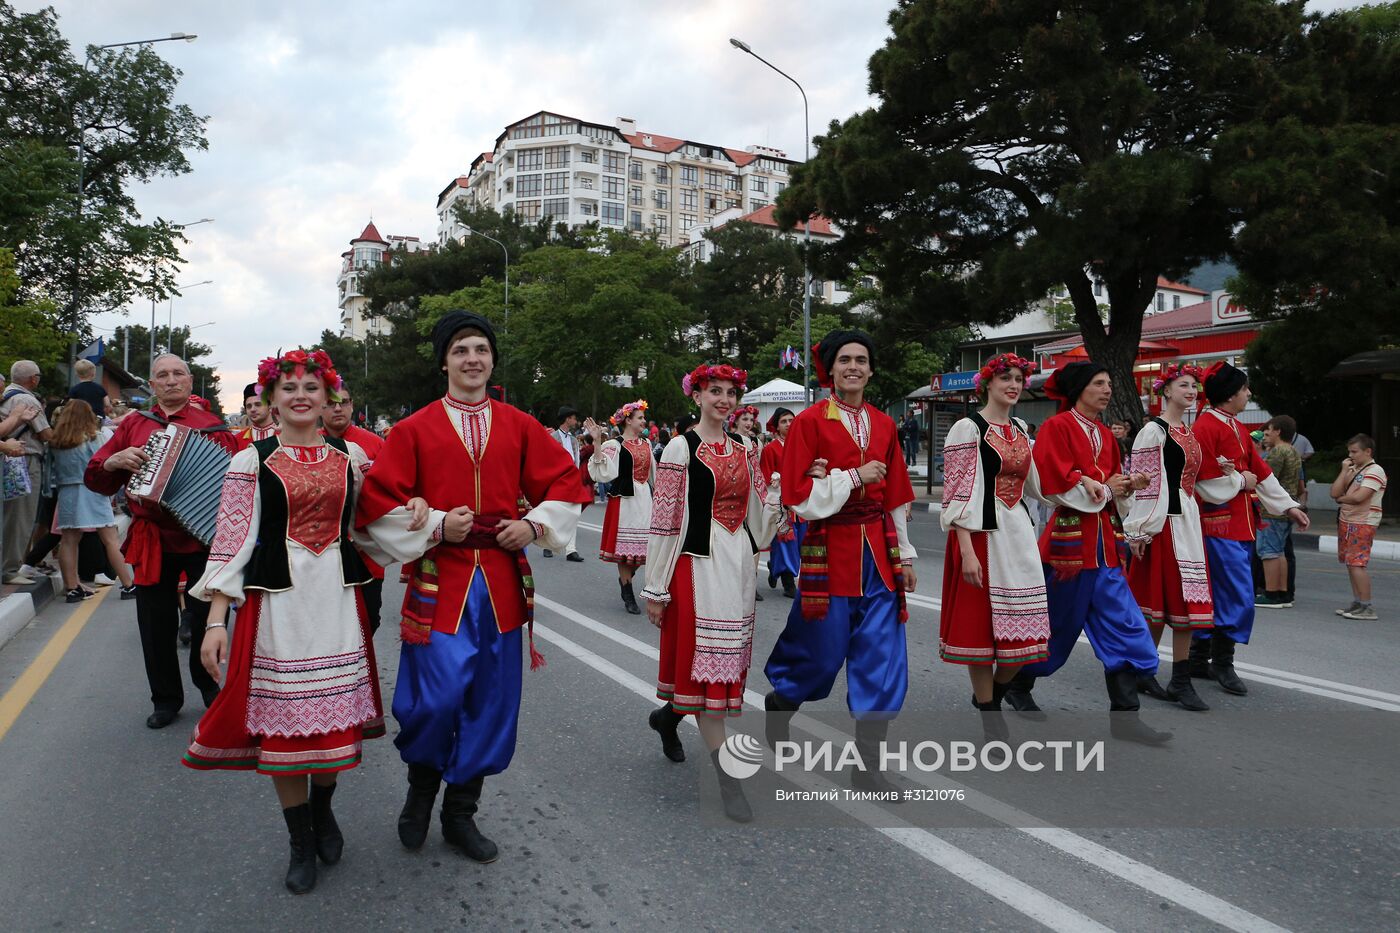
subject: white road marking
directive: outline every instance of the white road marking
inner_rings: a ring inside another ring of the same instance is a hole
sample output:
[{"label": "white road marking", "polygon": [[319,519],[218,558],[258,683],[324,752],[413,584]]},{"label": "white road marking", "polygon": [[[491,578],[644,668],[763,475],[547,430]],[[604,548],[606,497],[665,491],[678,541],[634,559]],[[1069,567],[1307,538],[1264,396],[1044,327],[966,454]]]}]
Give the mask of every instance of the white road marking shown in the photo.
[{"label": "white road marking", "polygon": [[[839,809],[929,862],[940,867],[1027,917],[1052,930],[1061,931],[1111,931],[1107,926],[919,827],[875,825],[890,822],[889,816],[872,805],[855,802],[833,802]],[[586,648],[545,626],[535,623],[534,631],[536,635],[561,649],[631,692],[656,703],[654,687]],[[813,775],[803,775],[795,783],[814,790],[828,789],[834,785]],[[555,603],[536,595],[536,602],[554,611]],[[572,619],[579,614],[569,612]]]},{"label": "white road marking", "polygon": [[[1166,899],[1207,919],[1233,930],[1252,933],[1279,933],[1285,929],[1190,884],[1067,830],[1054,827],[1034,816],[970,788],[963,788],[968,791],[964,805],[1128,883]],[[659,650],[650,644],[543,596],[536,592],[536,604],[601,636],[653,660],[659,659]],[[824,724],[798,713],[792,725],[829,740],[842,741],[846,738]],[[922,775],[906,774],[906,778],[925,786],[956,788],[963,786],[951,780],[936,785],[929,783]],[[763,697],[754,690],[745,690],[745,703],[758,710],[763,710]],[[654,699],[654,689],[631,675],[623,673],[641,686],[647,696]],[[616,670],[616,665],[599,658],[603,663]]]}]

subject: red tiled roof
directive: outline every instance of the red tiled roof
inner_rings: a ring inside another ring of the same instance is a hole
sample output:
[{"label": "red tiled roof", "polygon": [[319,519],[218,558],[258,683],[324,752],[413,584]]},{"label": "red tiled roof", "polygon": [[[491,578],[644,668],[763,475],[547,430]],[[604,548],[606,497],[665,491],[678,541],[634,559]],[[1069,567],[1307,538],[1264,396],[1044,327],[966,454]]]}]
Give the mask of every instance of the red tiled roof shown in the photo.
[{"label": "red tiled roof", "polygon": [[[620,134],[632,147],[664,153],[670,153],[676,151],[686,144],[685,140],[653,133],[638,132],[634,134]],[[647,146],[644,142],[644,137],[651,139],[653,145]]]},{"label": "red tiled roof", "polygon": [[1188,285],[1174,282],[1163,277],[1159,276],[1157,279],[1157,287],[1160,288],[1191,293],[1204,296],[1208,294],[1207,292]]},{"label": "red tiled roof", "polygon": [[490,162],[494,160],[494,152],[483,152],[479,158],[485,161]]},{"label": "red tiled roof", "polygon": [[736,164],[741,167],[749,164],[758,158],[755,154],[726,147],[725,151]]},{"label": "red tiled roof", "polygon": [[372,221],[370,221],[359,236],[353,239],[350,243],[365,241],[382,243],[388,245],[387,241],[383,239]]},{"label": "red tiled roof", "polygon": [[[737,220],[775,228],[779,226],[774,216],[775,210],[774,205],[768,205],[741,217]],[[813,215],[810,224],[812,235],[835,237],[839,235],[832,227],[830,221],[822,215]],[[795,224],[790,228],[797,233],[803,229],[800,222]]]}]

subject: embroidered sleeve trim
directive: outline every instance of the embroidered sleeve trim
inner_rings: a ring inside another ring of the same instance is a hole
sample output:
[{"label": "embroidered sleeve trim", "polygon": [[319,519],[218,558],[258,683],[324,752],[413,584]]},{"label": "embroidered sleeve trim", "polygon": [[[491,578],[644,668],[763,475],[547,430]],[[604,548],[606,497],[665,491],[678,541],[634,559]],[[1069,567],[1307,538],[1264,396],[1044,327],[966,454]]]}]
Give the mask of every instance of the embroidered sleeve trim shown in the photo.
[{"label": "embroidered sleeve trim", "polygon": [[251,527],[256,486],[256,473],[228,472],[224,479],[215,536],[212,542],[209,561],[219,563],[226,563],[234,559],[245,542]]},{"label": "embroidered sleeve trim", "polygon": [[655,536],[668,537],[679,535],[685,507],[685,464],[663,462],[658,464],[655,490],[653,496],[653,504],[651,533]]},{"label": "embroidered sleeve trim", "polygon": [[949,502],[968,502],[972,496],[979,453],[977,443],[969,443],[947,446],[944,450],[944,499]]}]

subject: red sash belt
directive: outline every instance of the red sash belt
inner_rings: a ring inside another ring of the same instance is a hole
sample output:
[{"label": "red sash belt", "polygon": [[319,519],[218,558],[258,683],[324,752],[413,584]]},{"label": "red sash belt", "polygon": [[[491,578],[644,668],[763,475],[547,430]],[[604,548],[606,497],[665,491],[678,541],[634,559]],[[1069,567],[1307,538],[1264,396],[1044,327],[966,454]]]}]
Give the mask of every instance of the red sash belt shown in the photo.
[{"label": "red sash belt", "polygon": [[134,584],[141,586],[152,586],[160,584],[163,550],[159,528],[154,522],[135,515],[122,548],[122,552],[128,564],[132,566],[134,573]]}]

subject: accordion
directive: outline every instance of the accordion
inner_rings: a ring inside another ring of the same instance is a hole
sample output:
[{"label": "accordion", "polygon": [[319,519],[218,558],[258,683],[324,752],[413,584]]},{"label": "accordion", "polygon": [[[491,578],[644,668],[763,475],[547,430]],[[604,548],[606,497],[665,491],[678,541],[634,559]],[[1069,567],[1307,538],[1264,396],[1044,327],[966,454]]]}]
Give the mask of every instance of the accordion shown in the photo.
[{"label": "accordion", "polygon": [[152,434],[143,449],[150,459],[129,480],[125,487],[128,498],[158,505],[175,519],[182,528],[207,547],[214,537],[220,503],[222,484],[232,457],[223,447],[194,430],[175,424],[170,424]]}]

